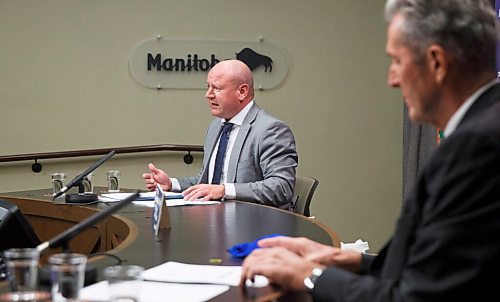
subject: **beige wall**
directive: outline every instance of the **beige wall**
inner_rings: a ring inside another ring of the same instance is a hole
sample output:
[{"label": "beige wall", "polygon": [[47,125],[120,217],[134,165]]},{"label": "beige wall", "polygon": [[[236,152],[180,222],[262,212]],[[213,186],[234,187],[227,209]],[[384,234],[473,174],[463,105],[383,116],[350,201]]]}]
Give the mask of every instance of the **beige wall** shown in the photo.
[{"label": "beige wall", "polygon": [[[290,61],[289,73],[283,85],[275,89],[256,93],[256,102],[290,124],[296,136],[300,160],[298,173],[316,177],[321,181],[312,206],[313,215],[337,231],[344,242],[361,238],[370,242],[374,253],[392,233],[395,220],[401,205],[402,104],[400,95],[386,86],[385,25],[382,18],[383,0],[366,1],[354,0],[264,0],[244,1],[214,0],[159,1],[145,0],[0,0],[0,35],[2,39],[0,73],[0,99],[2,106],[0,117],[0,155],[167,143],[178,144],[202,144],[206,127],[211,118],[201,90],[167,90],[159,92],[141,87],[130,78],[127,67],[129,56],[134,46],[142,40],[157,35],[173,38],[253,40],[260,36],[283,47]],[[45,167],[40,175],[30,172],[30,162],[0,164],[0,192],[48,187],[51,172],[65,171],[71,179],[97,159],[96,158],[43,161]],[[117,156],[96,171],[96,185],[105,185],[104,174],[108,168],[121,169],[123,186],[142,188],[141,175],[148,161],[154,161],[174,175],[188,175],[199,169],[200,157],[190,167],[182,163],[182,154],[163,154]]]}]

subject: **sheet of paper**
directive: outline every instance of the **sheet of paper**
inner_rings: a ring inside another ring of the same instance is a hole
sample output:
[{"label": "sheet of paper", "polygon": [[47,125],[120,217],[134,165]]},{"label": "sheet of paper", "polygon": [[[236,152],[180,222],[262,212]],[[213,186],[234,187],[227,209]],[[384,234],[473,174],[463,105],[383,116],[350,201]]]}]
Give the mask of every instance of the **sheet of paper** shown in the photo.
[{"label": "sheet of paper", "polygon": [[[141,283],[140,298],[140,302],[157,302],[172,301],[195,302],[207,301],[229,290],[229,286],[225,285],[191,284],[166,283],[158,282],[150,282],[144,281]],[[84,301],[109,301],[108,284],[106,280],[83,288],[80,292],[79,300]]]},{"label": "sheet of paper", "polygon": [[[187,283],[220,284],[234,286],[238,286],[241,275],[241,266],[229,266],[201,265],[187,264],[170,261],[149,269],[143,272],[143,278],[146,280],[155,281]],[[246,282],[247,286],[260,287],[268,286],[268,279],[262,276],[256,276],[254,284]]]},{"label": "sheet of paper", "polygon": [[[167,207],[182,206],[203,205],[209,205],[218,204],[221,202],[217,201],[186,201],[182,199],[167,199],[166,202]],[[134,201],[131,203],[148,207],[153,207],[154,205],[154,201]]]},{"label": "sheet of paper", "polygon": [[[115,202],[123,199],[128,197],[129,196],[134,193],[126,193],[122,192],[124,193],[106,193],[102,194],[98,197],[99,201],[106,202]],[[140,193],[140,197],[136,200],[143,201],[154,201],[155,197],[155,191],[150,192]],[[180,193],[169,192],[165,192],[165,198],[168,199],[181,199],[182,201],[182,194]]]},{"label": "sheet of paper", "polygon": [[[180,193],[169,192],[165,192],[166,204],[168,207],[179,206],[204,205],[220,204],[220,201],[203,201],[199,200],[191,201],[185,201]],[[150,207],[154,206],[155,191],[150,192],[140,193],[139,199],[132,202],[134,204]],[[106,194],[101,194],[98,198],[99,201],[104,202],[114,202],[119,201],[131,195],[133,193],[104,193]]]},{"label": "sheet of paper", "polygon": [[171,206],[198,205],[207,205],[218,204],[221,202],[219,201],[204,201],[198,200],[190,201],[186,201],[182,199],[169,199],[171,200],[166,200],[166,202],[167,206]]}]

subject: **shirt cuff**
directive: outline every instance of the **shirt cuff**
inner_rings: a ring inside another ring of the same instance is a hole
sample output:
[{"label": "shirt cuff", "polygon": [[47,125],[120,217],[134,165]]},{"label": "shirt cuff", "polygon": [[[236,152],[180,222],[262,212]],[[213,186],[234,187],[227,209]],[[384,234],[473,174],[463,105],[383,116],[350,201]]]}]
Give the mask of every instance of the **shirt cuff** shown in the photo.
[{"label": "shirt cuff", "polygon": [[181,190],[180,184],[178,180],[175,178],[170,178],[172,186],[171,191],[174,192],[180,192]]},{"label": "shirt cuff", "polygon": [[226,183],[224,184],[225,190],[225,194],[224,199],[229,200],[231,200],[236,199],[236,195],[235,186],[233,183]]}]

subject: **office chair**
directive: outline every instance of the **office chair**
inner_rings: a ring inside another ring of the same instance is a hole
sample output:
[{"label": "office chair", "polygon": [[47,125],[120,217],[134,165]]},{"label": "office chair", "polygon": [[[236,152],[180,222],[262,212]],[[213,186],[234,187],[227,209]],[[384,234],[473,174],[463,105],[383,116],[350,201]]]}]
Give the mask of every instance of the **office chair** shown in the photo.
[{"label": "office chair", "polygon": [[296,176],[296,181],[294,194],[294,198],[292,204],[292,210],[297,213],[299,213],[305,216],[309,217],[311,216],[310,211],[310,205],[315,191],[320,182],[316,179],[311,177],[300,176]]}]

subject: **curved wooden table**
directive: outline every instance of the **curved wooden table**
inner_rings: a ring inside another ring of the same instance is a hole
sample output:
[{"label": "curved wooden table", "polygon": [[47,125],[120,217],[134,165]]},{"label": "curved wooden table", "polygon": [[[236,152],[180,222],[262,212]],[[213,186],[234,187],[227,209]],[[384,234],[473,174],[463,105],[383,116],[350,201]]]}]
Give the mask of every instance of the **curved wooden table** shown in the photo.
[{"label": "curved wooden table", "polygon": [[[137,264],[149,268],[168,261],[173,261],[196,264],[212,264],[211,259],[220,259],[220,265],[241,265],[242,259],[232,257],[226,250],[234,244],[250,241],[265,235],[275,233],[292,236],[304,236],[325,244],[339,246],[339,239],[332,230],[318,222],[300,215],[271,207],[238,201],[234,202],[223,202],[217,205],[168,207],[171,226],[169,230],[161,230],[157,237],[153,236],[151,228],[151,218],[152,208],[131,204],[74,238],[69,244],[72,251],[86,254],[103,253],[99,256],[90,258],[88,262],[100,268],[116,264],[118,256],[124,263]],[[89,206],[62,205],[50,202],[49,190],[33,190],[31,191],[0,193],[0,198],[17,204],[33,226],[42,241],[48,240],[65,229],[109,205],[101,203]],[[232,287],[228,291],[210,301],[265,301],[274,299],[281,294],[271,287],[255,290],[250,293],[243,293],[238,287]],[[284,301],[309,301],[308,295],[290,293],[278,299]],[[42,258],[42,263],[47,256],[58,251],[47,251]]]}]

